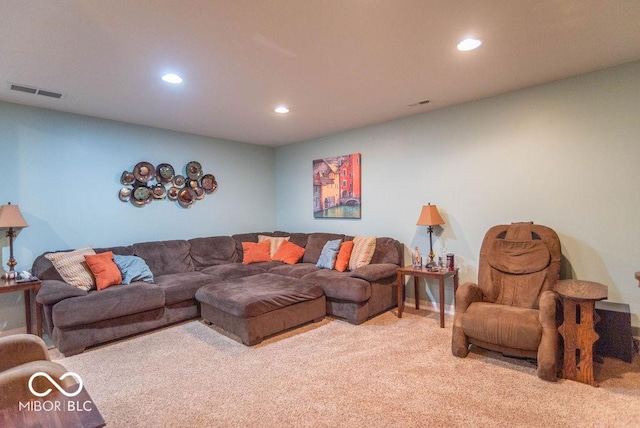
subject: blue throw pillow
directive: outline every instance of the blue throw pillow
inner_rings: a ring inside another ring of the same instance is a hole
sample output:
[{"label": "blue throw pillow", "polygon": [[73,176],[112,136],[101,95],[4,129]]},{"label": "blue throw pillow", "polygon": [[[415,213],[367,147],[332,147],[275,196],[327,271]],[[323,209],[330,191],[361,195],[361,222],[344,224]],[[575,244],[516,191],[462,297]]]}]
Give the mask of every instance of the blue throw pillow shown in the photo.
[{"label": "blue throw pillow", "polygon": [[153,283],[154,279],[153,275],[145,261],[141,258],[136,256],[129,256],[115,255],[114,253],[113,260],[121,272],[123,277],[122,284],[129,284],[135,281],[143,281],[149,283]]},{"label": "blue throw pillow", "polygon": [[335,264],[338,252],[342,241],[340,238],[336,240],[328,241],[324,246],[316,266],[322,269],[333,269]]}]

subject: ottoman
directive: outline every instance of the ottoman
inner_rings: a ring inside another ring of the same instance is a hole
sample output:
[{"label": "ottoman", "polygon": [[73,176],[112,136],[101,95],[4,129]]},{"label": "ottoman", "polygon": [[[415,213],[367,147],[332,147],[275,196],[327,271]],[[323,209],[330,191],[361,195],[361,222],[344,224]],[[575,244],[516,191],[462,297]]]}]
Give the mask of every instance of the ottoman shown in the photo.
[{"label": "ottoman", "polygon": [[326,313],[325,297],[321,287],[311,282],[296,278],[268,273],[264,273],[203,286],[196,291],[195,297],[201,304],[201,315],[204,321],[217,326],[239,337],[245,345],[254,345],[259,343],[266,337],[312,321],[321,321]]}]

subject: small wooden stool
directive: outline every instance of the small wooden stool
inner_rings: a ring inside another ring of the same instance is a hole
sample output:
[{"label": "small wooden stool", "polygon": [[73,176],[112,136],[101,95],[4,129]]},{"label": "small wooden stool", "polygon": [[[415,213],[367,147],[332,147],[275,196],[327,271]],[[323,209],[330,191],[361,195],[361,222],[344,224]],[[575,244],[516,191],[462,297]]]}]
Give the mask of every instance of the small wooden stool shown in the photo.
[{"label": "small wooden stool", "polygon": [[593,368],[593,353],[594,345],[600,336],[595,332],[595,323],[600,319],[595,312],[595,301],[607,299],[608,295],[607,287],[599,283],[587,281],[573,280],[561,280],[556,283],[555,290],[562,298],[564,319],[559,331],[564,340],[563,378],[577,381],[594,386],[598,386],[594,379]]}]

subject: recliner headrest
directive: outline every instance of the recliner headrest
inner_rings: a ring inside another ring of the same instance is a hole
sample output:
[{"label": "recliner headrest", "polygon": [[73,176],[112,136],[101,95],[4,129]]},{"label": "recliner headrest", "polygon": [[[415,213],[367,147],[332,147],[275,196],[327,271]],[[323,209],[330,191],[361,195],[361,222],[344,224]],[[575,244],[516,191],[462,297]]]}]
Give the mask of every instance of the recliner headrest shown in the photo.
[{"label": "recliner headrest", "polygon": [[497,238],[490,243],[489,251],[487,253],[487,260],[490,266],[502,272],[514,274],[527,274],[541,271],[550,265],[551,255],[547,246],[541,241],[539,236],[531,232],[531,223],[514,223],[503,233],[499,234]]}]

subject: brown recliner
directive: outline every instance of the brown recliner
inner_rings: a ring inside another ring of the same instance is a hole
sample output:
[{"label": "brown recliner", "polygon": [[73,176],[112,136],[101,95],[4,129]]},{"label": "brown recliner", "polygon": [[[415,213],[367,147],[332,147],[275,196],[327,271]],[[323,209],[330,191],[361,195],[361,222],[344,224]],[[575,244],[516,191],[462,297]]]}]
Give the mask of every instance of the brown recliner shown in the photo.
[{"label": "brown recliner", "polygon": [[469,283],[463,284],[458,288],[455,298],[455,314],[452,338],[452,353],[459,357],[467,357],[470,344],[511,356],[537,359],[537,373],[540,378],[549,381],[556,381],[559,356],[559,337],[556,321],[556,310],[558,296],[552,289],[559,278],[561,254],[560,242],[556,233],[548,227],[531,223],[514,223],[510,225],[494,226],[486,233],[480,251],[478,284]]},{"label": "brown recliner", "polygon": [[[19,408],[19,402],[24,403],[36,398],[29,388],[29,380],[32,375],[39,372],[46,373],[60,385],[65,388],[75,384],[75,379],[68,377],[60,379],[67,371],[63,366],[50,360],[47,348],[43,340],[39,336],[28,334],[17,334],[0,338],[0,410],[12,407]],[[45,378],[40,376],[31,381],[35,391],[45,391],[53,386]]]}]

